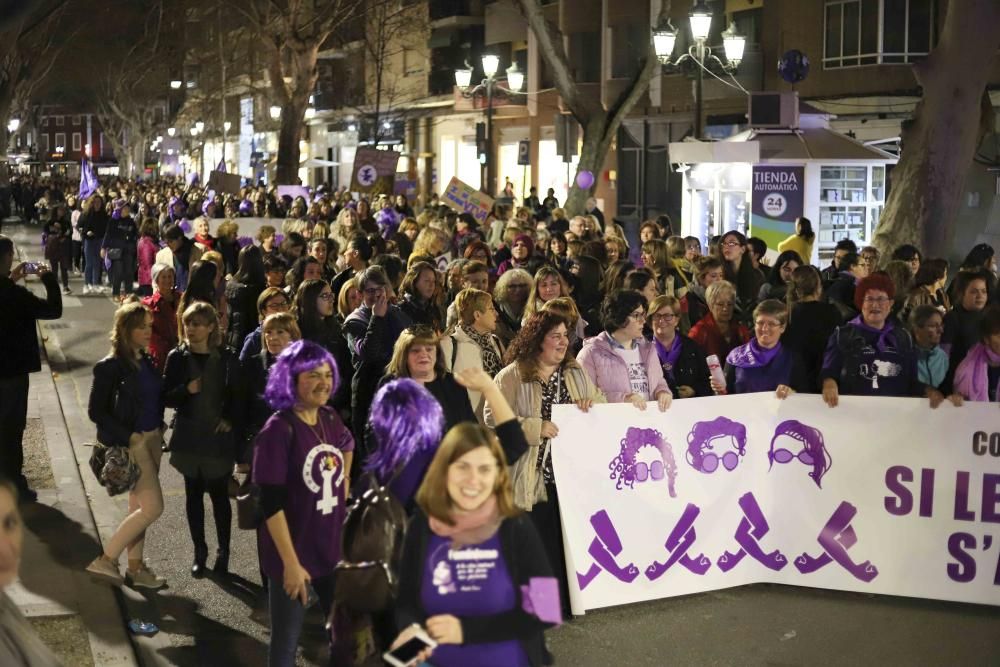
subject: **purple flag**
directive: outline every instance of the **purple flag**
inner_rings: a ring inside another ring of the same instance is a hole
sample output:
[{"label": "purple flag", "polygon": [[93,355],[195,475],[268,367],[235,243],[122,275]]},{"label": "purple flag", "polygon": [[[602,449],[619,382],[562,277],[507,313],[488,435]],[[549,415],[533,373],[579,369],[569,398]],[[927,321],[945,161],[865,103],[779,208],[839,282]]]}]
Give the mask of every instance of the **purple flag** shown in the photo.
[{"label": "purple flag", "polygon": [[223,173],[227,173],[225,162],[224,160],[220,160],[215,170]]},{"label": "purple flag", "polygon": [[78,196],[81,200],[90,197],[96,190],[98,186],[98,181],[88,160],[84,158],[82,162],[81,171],[81,178]]}]

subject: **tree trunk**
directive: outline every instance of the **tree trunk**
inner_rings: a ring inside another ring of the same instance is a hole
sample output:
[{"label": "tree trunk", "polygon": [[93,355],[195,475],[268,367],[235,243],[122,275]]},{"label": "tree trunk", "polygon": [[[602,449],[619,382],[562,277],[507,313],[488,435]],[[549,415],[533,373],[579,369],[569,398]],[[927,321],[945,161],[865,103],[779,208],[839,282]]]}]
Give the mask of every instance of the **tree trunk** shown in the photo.
[{"label": "tree trunk", "polygon": [[282,103],[275,181],[278,184],[299,184],[298,173],[300,162],[299,142],[303,132],[305,111],[308,105],[308,98],[313,93],[318,76],[317,64],[318,54],[318,45],[301,44],[300,48],[290,50],[289,74],[292,80],[290,85],[286,86],[281,75],[276,76],[272,68],[272,86],[280,88],[278,96]]},{"label": "tree trunk", "polygon": [[915,110],[912,122],[902,135],[901,159],[892,173],[892,189],[872,243],[885,254],[902,244],[911,243],[928,253],[945,254],[949,251],[965,179],[983,135],[981,101],[1000,41],[1000,4],[995,0],[953,1],[949,3],[940,41],[925,61],[913,67],[916,77],[923,90],[923,97]]},{"label": "tree trunk", "polygon": [[584,171],[590,171],[594,176],[594,182],[588,189],[581,188],[577,185],[575,174],[571,176],[572,180],[564,207],[568,216],[584,214],[586,201],[593,193],[601,173],[610,146],[617,128],[617,123],[613,132],[605,125],[606,115],[601,113],[599,118],[593,119],[584,130],[580,157],[577,167],[577,173]]}]

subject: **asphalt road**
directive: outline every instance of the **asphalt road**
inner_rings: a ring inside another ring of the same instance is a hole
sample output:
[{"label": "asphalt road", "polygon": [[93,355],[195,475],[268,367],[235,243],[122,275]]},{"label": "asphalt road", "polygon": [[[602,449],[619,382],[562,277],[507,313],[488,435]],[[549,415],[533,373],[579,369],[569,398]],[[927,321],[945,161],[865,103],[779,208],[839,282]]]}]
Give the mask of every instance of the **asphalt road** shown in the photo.
[{"label": "asphalt road", "polygon": [[[549,633],[549,645],[560,666],[619,665],[1000,665],[1000,608],[772,585],[756,585],[591,612]],[[143,664],[265,666],[267,641],[266,608],[258,598],[260,590],[253,534],[234,528],[230,577],[193,580],[188,572],[193,554],[183,508],[183,479],[165,460],[160,474],[165,496],[165,513],[147,534],[147,557],[152,567],[169,581],[169,588],[143,596],[126,589],[123,596],[128,618],[152,620],[162,628],[159,636],[137,643]],[[74,295],[66,299],[63,319],[44,328],[60,398],[75,448],[94,439],[94,429],[85,416],[93,363],[107,353],[107,335],[115,307],[107,296],[81,296],[82,279],[73,278]],[[319,615],[310,618],[298,663],[305,665],[322,664],[325,654]],[[40,258],[37,229],[9,225],[6,229],[23,246],[28,259]],[[107,498],[91,498],[98,524],[110,523]],[[214,527],[208,510],[205,528],[214,554]],[[114,499],[119,515],[124,513],[125,499]]]}]

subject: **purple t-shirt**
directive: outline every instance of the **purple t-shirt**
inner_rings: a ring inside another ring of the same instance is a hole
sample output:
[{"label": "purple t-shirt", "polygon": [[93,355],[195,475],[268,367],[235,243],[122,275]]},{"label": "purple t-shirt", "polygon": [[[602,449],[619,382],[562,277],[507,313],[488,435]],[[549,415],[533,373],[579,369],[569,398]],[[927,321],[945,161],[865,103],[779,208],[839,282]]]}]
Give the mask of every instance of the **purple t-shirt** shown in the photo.
[{"label": "purple t-shirt", "polygon": [[[515,589],[502,554],[498,534],[478,545],[452,550],[450,540],[432,534],[428,542],[428,549],[422,576],[421,600],[428,617],[446,613],[460,617],[493,615],[513,610],[517,602]],[[517,639],[503,642],[464,645],[443,644],[434,649],[430,662],[437,667],[461,667],[472,665],[479,667],[527,667],[530,663]]]},{"label": "purple t-shirt", "polygon": [[[345,491],[346,477],[344,454],[354,449],[353,437],[333,410],[325,406],[319,409],[317,425],[311,427],[289,411],[272,415],[258,434],[254,450],[253,481],[258,484],[283,486],[287,493],[284,510],[294,548],[302,566],[313,578],[332,574],[340,557],[342,529],[346,511]],[[283,576],[283,564],[266,525],[261,524],[259,532],[261,566],[267,576],[279,579]]]}]

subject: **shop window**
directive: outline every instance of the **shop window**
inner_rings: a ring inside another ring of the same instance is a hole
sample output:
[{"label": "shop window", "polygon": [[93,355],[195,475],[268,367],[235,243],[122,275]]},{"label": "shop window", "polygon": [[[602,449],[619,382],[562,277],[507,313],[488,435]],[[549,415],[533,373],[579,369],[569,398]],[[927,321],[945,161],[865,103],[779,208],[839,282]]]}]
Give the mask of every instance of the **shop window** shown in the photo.
[{"label": "shop window", "polygon": [[919,61],[928,54],[935,42],[935,0],[825,0],[823,65],[826,69],[882,64],[904,64]]},{"label": "shop window", "polygon": [[66,137],[65,133],[56,133],[55,136],[56,151],[65,151],[66,143]]},{"label": "shop window", "polygon": [[885,202],[886,171],[883,165],[859,166],[822,166],[820,176],[820,218],[817,232],[821,251],[829,251],[838,241],[849,238],[860,245],[869,244]]},{"label": "shop window", "polygon": [[72,135],[72,151],[79,152],[82,148],[82,140],[81,133],[75,131]]}]

